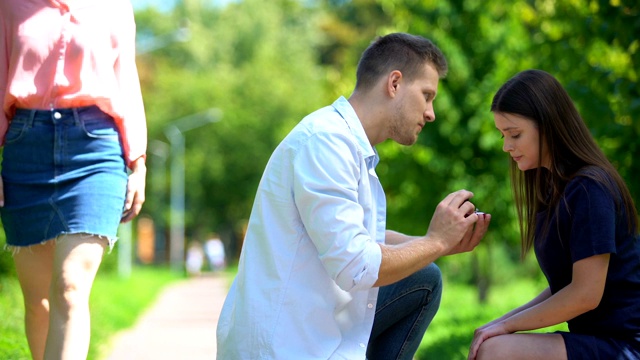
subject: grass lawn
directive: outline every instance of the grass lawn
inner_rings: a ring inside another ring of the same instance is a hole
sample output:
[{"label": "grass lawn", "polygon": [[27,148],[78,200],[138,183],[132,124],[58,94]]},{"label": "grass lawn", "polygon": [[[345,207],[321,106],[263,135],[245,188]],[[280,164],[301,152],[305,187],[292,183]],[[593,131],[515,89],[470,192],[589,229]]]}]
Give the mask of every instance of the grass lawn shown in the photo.
[{"label": "grass lawn", "polygon": [[[480,304],[477,298],[477,291],[473,286],[455,283],[444,278],[444,290],[440,308],[424,337],[416,356],[420,360],[434,359],[459,360],[466,360],[469,346],[476,328],[531,300],[547,286],[546,281],[542,279],[534,280],[530,278],[523,278],[515,279],[507,283],[493,286],[490,291],[488,302],[484,304]],[[543,332],[560,330],[567,331],[566,323],[535,332]],[[231,268],[226,271],[230,285],[237,269]]]},{"label": "grass lawn", "polygon": [[8,278],[0,277],[0,315],[2,319],[0,322],[0,359],[22,360],[23,359],[27,360],[31,359],[24,331],[24,324],[23,319],[24,313],[22,297],[19,285],[16,278]]},{"label": "grass lawn", "polygon": [[[416,357],[423,360],[430,359],[465,360],[475,328],[498,317],[533,298],[546,285],[529,279],[518,279],[502,285],[492,287],[487,304],[478,303],[476,290],[470,286],[454,283],[445,279],[444,292],[440,309],[426,334]],[[162,288],[171,282],[181,279],[182,275],[163,269],[146,267],[134,269],[130,278],[124,279],[119,277],[114,273],[100,273],[94,285],[91,301],[92,321],[92,339],[88,359],[103,359],[108,353],[110,341],[117,332],[133,326],[136,320],[155,299]],[[27,343],[24,334],[22,297],[16,278],[0,278],[0,313],[2,317],[0,324],[0,359],[8,359],[15,360],[30,359]],[[565,330],[567,325],[563,324],[543,331]],[[225,272],[231,281],[234,274],[234,268]]]},{"label": "grass lawn", "polygon": [[[129,279],[121,278],[116,273],[100,272],[97,277],[93,288],[90,302],[92,318],[91,343],[87,359],[99,359],[105,356],[109,345],[108,340],[119,331],[131,327],[142,313],[156,298],[161,289],[168,284],[182,278],[182,275],[169,270],[149,267],[135,267]],[[0,313],[2,317],[0,325],[0,359],[27,360],[31,359],[24,331],[22,295],[16,277],[11,277],[0,278]]]},{"label": "grass lawn", "polygon": [[[535,282],[530,279],[518,279],[506,284],[492,287],[487,304],[480,304],[477,299],[477,291],[472,287],[445,281],[443,296],[440,308],[424,337],[416,357],[420,359],[435,359],[460,360],[467,359],[468,350],[476,328],[529,301],[545,288],[546,283]],[[560,330],[567,331],[566,323],[535,332],[544,332]]]}]

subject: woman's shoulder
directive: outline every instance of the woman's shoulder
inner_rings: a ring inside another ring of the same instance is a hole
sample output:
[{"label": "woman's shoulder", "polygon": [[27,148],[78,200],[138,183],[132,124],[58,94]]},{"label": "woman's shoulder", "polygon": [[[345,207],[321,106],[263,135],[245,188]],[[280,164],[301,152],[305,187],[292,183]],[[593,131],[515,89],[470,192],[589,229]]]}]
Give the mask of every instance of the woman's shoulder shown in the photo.
[{"label": "woman's shoulder", "polygon": [[580,197],[585,197],[592,200],[603,201],[608,202],[620,196],[620,194],[615,181],[607,171],[601,168],[594,166],[589,166],[580,170],[570,179],[565,188],[564,194],[565,199]]},{"label": "woman's shoulder", "polygon": [[601,188],[611,189],[616,187],[614,178],[603,168],[596,166],[585,166],[575,173],[571,178],[567,184],[567,189],[576,187]]}]

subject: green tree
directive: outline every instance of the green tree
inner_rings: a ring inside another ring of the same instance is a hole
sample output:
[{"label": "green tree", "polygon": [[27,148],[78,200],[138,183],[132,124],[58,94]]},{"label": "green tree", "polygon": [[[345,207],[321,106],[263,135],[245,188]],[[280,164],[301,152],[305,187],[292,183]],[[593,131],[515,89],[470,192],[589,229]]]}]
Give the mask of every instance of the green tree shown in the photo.
[{"label": "green tree", "polygon": [[[388,226],[409,233],[424,233],[437,202],[454,189],[466,188],[475,192],[474,203],[494,216],[489,235],[475,252],[438,261],[454,279],[478,284],[480,297],[484,299],[491,283],[507,281],[514,271],[500,271],[519,260],[519,238],[507,172],[508,158],[502,153],[500,135],[494,127],[489,108],[491,98],[500,85],[517,72],[532,67],[552,72],[567,88],[599,143],[627,181],[638,202],[638,146],[640,99],[637,89],[639,34],[638,5],[630,1],[562,0],[517,0],[512,2],[391,0],[241,1],[221,7],[194,0],[182,2],[172,13],[162,13],[149,9],[137,14],[139,34],[166,34],[187,23],[192,37],[139,58],[151,139],[165,141],[163,128],[173,120],[214,106],[223,110],[223,121],[187,134],[187,229],[193,237],[212,229],[226,228],[235,233],[249,213],[258,182],[270,153],[282,137],[302,116],[342,95],[348,96],[354,87],[356,61],[373,37],[397,30],[430,37],[447,55],[451,72],[441,83],[436,104],[437,122],[427,125],[415,146],[405,147],[387,141],[379,146],[381,161],[378,170],[388,197]],[[156,217],[166,218],[166,187],[160,179],[167,174],[157,171],[150,175],[151,196],[145,209]],[[522,274],[540,275],[530,258],[519,268]],[[162,158],[150,156],[150,168]]]},{"label": "green tree", "polygon": [[[247,0],[219,8],[205,2],[183,1],[171,14],[163,14],[150,10],[138,14],[138,30],[159,34],[164,33],[188,19],[190,38],[187,42],[177,43],[140,60],[143,77],[143,93],[150,125],[150,139],[165,141],[163,130],[172,120],[213,107],[222,110],[222,121],[184,134],[187,142],[186,157],[186,227],[189,236],[200,239],[213,229],[220,232],[230,240],[241,230],[242,223],[249,215],[260,176],[272,151],[288,130],[308,112],[324,103],[322,68],[316,64],[318,36],[315,25],[315,14],[297,2],[285,0],[267,2]],[[166,208],[166,197],[150,198],[144,209],[166,219],[167,211],[156,211]],[[154,193],[167,194],[166,182],[163,188],[155,185]],[[162,175],[155,174],[149,178],[161,182]],[[236,254],[235,242],[230,241],[230,250]],[[150,162],[163,160],[151,157]]]},{"label": "green tree", "polygon": [[[442,82],[436,102],[436,123],[427,126],[414,146],[405,148],[389,141],[379,146],[382,159],[378,171],[384,183],[388,198],[388,223],[393,227],[412,233],[423,232],[436,204],[448,192],[465,187],[475,193],[474,203],[493,216],[490,232],[480,247],[471,254],[441,259],[449,275],[475,282],[479,288],[479,296],[484,299],[492,281],[505,281],[514,272],[496,271],[519,258],[519,238],[507,174],[508,158],[501,153],[501,141],[494,127],[489,108],[492,96],[501,84],[517,72],[529,68],[541,68],[554,74],[565,84],[595,136],[613,163],[617,165],[638,200],[637,165],[639,123],[631,120],[638,118],[639,95],[636,84],[638,73],[638,5],[631,2],[609,1],[538,1],[486,2],[477,0],[455,1],[380,0],[376,1],[325,1],[334,29],[330,34],[352,33],[370,38],[343,42],[333,41],[334,46],[361,44],[362,48],[336,60],[355,62],[367,39],[393,31],[403,31],[422,35],[432,39],[448,57],[450,68],[449,76]],[[358,21],[360,13],[377,15],[377,19],[367,23]],[[522,271],[539,274],[535,266],[523,266]],[[373,34],[368,24],[378,25]],[[331,53],[342,53],[340,49],[331,49]]]}]

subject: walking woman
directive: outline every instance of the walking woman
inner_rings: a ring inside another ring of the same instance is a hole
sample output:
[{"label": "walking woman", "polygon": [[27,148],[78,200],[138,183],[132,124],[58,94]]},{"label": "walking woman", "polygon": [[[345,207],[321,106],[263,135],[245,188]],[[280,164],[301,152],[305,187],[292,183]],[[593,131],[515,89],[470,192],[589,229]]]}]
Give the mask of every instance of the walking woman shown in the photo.
[{"label": "walking woman", "polygon": [[132,6],[127,0],[2,0],[0,4],[0,96],[3,106],[0,116],[0,136],[3,146],[0,210],[8,247],[13,253],[17,273],[24,297],[26,333],[33,359],[87,359],[90,331],[89,294],[103,255],[115,242],[119,223],[129,221],[138,214],[144,201],[146,134],[146,122],[135,60],[135,25]]},{"label": "walking woman", "polygon": [[[468,358],[481,360],[556,359],[640,359],[640,243],[637,212],[628,188],[619,174],[598,147],[566,91],[554,77],[540,70],[528,70],[518,74],[502,86],[494,97],[491,108],[497,128],[504,137],[503,150],[511,156],[511,176],[521,231],[523,254],[533,248],[549,286],[531,301],[476,330]],[[563,323],[568,322],[569,332],[541,333],[521,333]]]}]

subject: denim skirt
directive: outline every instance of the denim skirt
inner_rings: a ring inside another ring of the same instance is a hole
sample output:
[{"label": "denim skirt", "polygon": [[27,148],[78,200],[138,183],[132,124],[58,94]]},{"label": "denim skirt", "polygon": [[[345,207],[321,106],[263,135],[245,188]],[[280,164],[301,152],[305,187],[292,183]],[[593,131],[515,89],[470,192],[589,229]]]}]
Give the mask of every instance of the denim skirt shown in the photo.
[{"label": "denim skirt", "polygon": [[96,106],[46,110],[17,109],[6,134],[1,173],[4,186],[5,203],[0,212],[8,246],[27,246],[40,243],[67,233],[84,233],[106,237],[113,245],[123,211],[127,182],[127,172],[118,130],[112,117],[103,112]]}]

